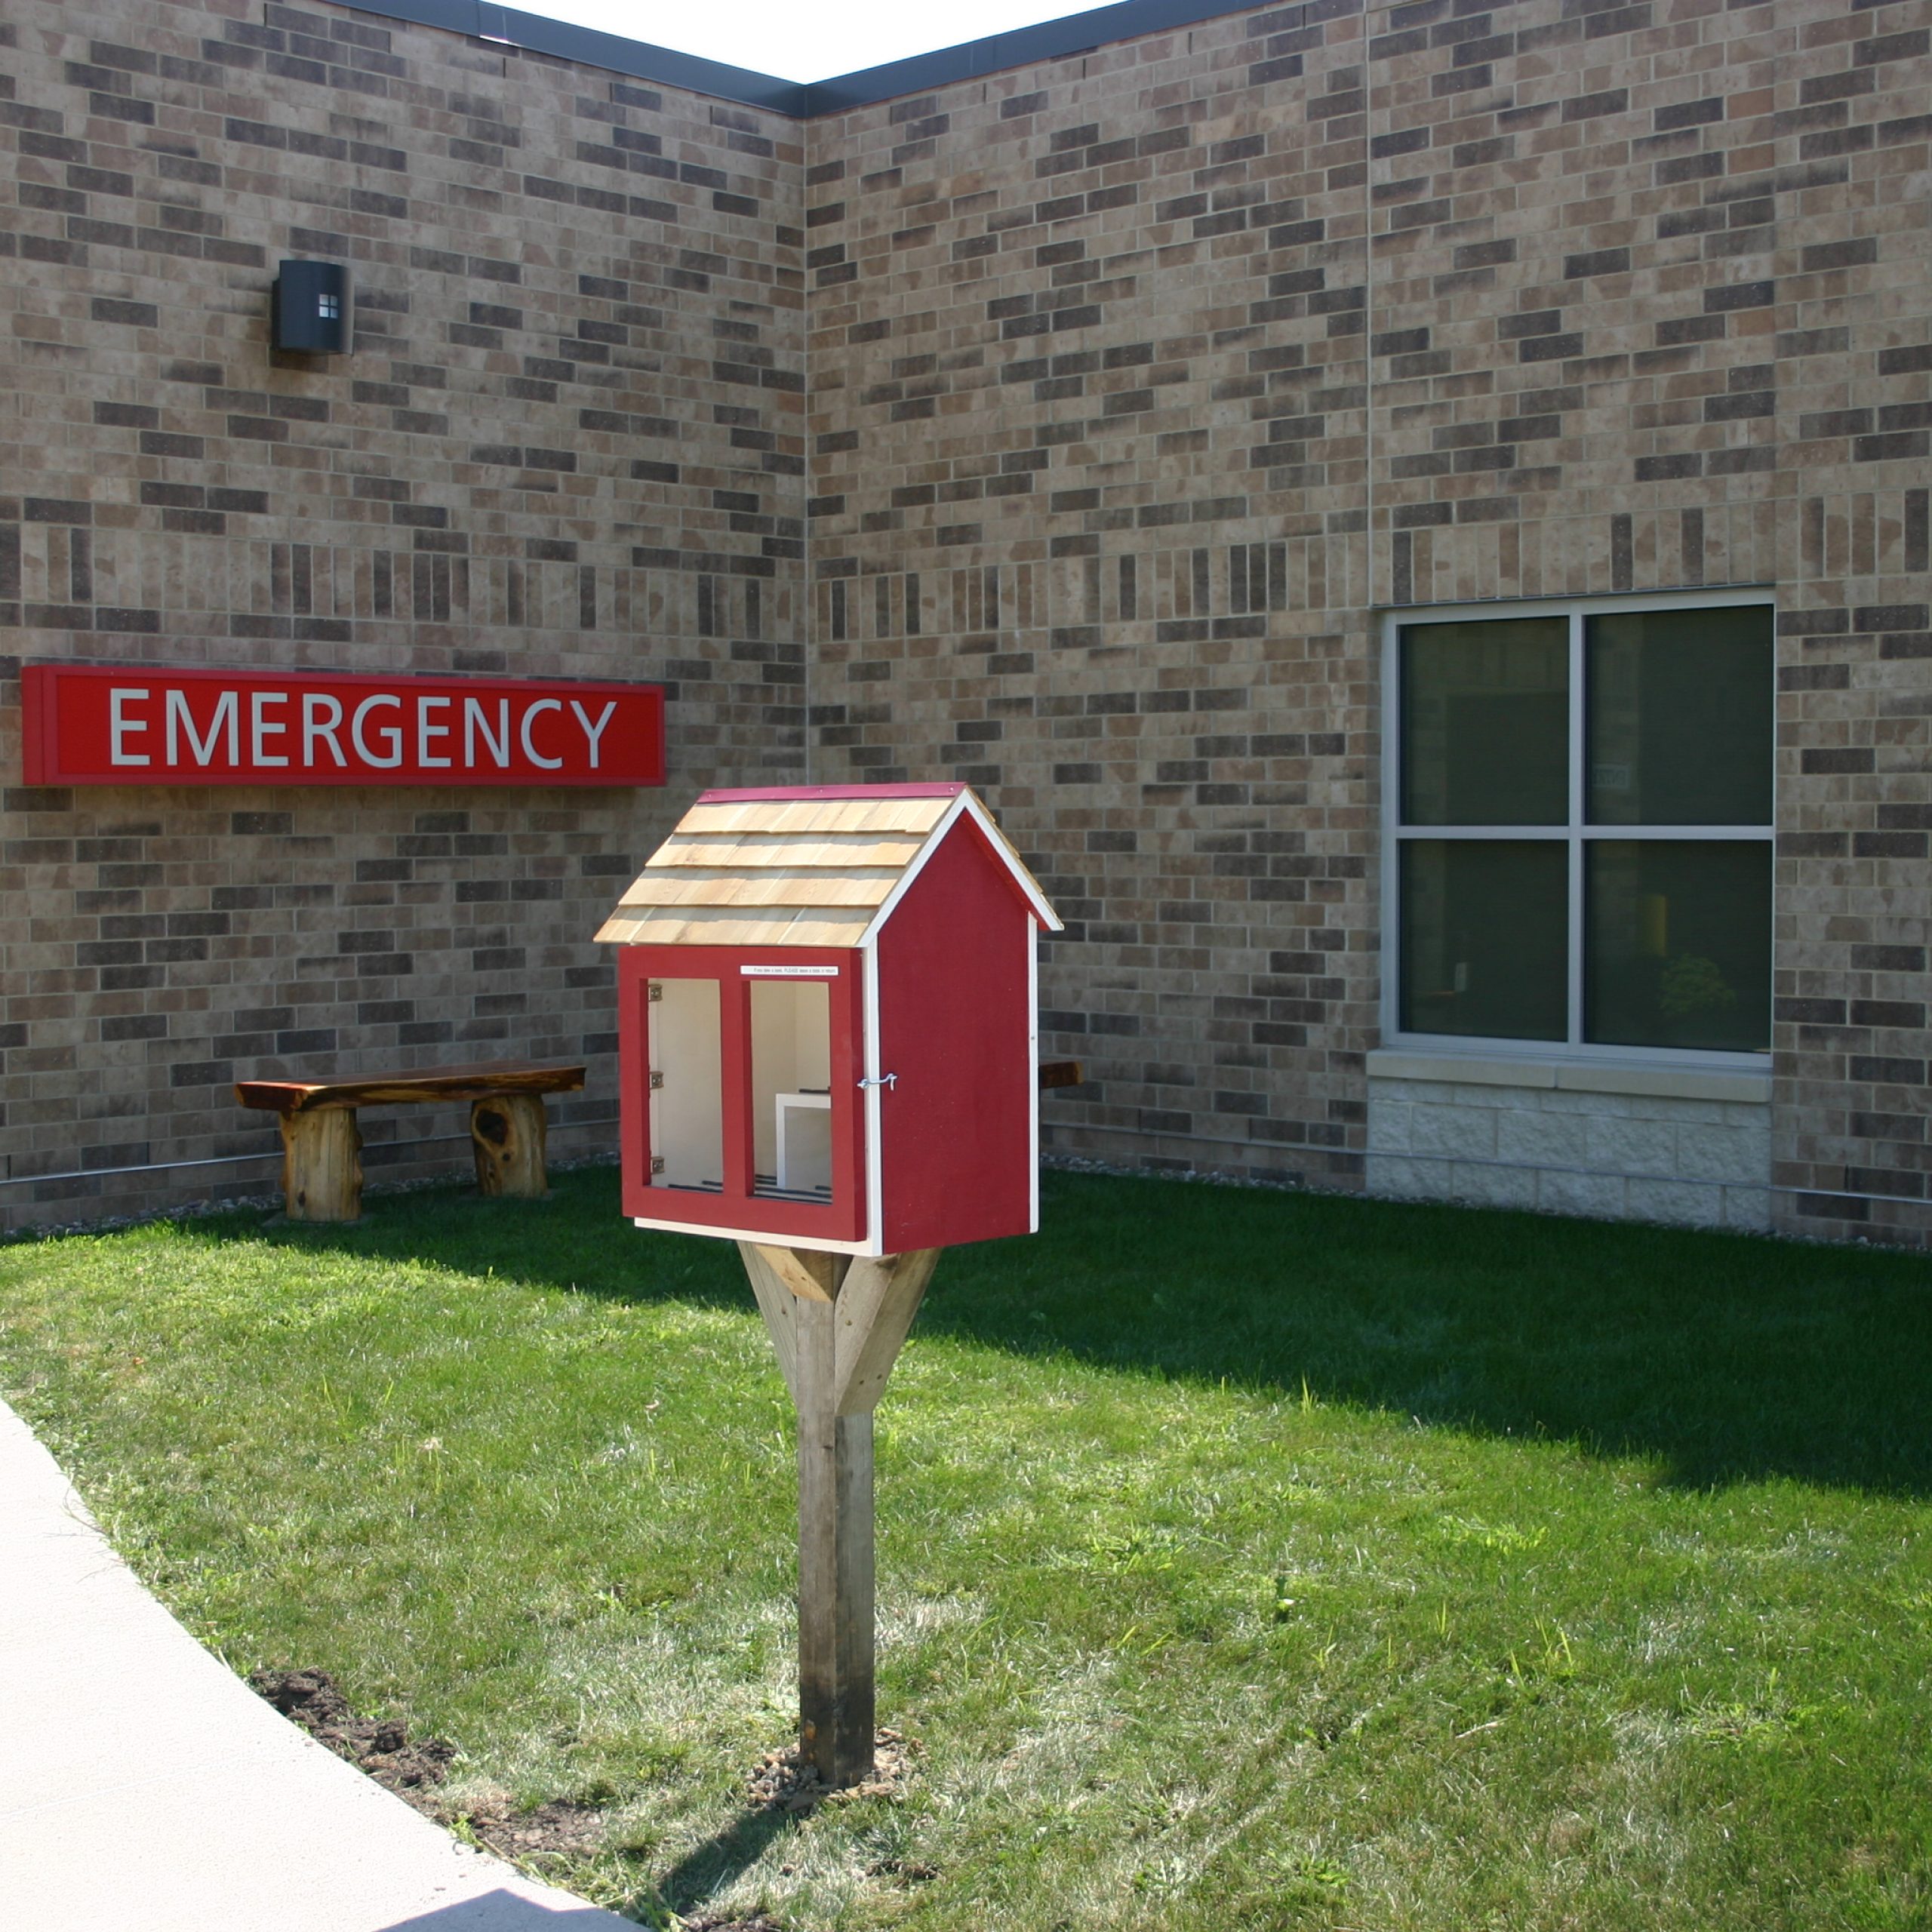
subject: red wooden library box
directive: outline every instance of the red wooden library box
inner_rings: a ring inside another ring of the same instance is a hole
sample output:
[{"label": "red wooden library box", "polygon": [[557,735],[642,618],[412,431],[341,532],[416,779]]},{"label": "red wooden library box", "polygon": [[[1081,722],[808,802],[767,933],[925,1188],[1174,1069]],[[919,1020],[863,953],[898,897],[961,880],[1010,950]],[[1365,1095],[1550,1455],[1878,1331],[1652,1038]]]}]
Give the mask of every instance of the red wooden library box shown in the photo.
[{"label": "red wooden library box", "polygon": [[1036,934],[1062,924],[980,801],[963,784],[715,790],[703,794],[625,895],[597,937],[619,946],[623,1208],[641,1226],[876,1257],[1033,1231],[1038,1223]]}]

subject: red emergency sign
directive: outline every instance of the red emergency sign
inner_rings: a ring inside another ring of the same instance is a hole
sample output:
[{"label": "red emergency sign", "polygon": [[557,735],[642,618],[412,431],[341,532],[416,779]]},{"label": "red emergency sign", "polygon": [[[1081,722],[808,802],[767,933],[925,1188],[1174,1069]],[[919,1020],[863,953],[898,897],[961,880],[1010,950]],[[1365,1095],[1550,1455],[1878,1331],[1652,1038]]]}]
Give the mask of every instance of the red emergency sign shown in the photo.
[{"label": "red emergency sign", "polygon": [[665,782],[664,706],[661,686],[630,683],[272,672],[45,663],[23,667],[24,782],[29,785],[655,786]]}]

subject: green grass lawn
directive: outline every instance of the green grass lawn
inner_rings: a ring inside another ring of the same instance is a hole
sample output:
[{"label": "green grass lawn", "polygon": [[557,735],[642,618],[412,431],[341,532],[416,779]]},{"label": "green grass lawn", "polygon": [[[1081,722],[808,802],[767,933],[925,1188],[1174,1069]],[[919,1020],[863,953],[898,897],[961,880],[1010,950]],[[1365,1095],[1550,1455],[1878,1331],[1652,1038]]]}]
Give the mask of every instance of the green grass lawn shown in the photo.
[{"label": "green grass lawn", "polygon": [[486,1203],[458,1192],[378,1199],[354,1229],[263,1227],[260,1214],[0,1247],[0,1386],[58,1453],[143,1577],[232,1665],[326,1667],[359,1707],[459,1743],[455,1807],[570,1798],[604,1809],[606,1848],[546,1874],[640,1917],[761,1904],[788,1927],[1078,1932],[1098,1927],[1799,1930],[1932,1925],[1932,1263],[1908,1255],[1152,1181],[1049,1175],[1041,1236],[949,1254],[878,1416],[881,1714],[923,1747],[909,1792],[783,1819],[747,1807],[745,1777],[793,1721],[794,1482],[789,1407],[732,1249],[633,1230],[619,1217],[614,1174],[566,1174],[549,1204]]}]

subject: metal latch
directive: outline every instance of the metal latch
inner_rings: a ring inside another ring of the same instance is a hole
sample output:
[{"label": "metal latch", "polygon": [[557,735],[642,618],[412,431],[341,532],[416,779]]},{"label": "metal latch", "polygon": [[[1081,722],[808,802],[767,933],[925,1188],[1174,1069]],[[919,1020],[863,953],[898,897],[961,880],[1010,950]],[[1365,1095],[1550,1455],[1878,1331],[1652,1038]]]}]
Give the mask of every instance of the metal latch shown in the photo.
[{"label": "metal latch", "polygon": [[875,1088],[895,1088],[897,1075],[894,1073],[889,1073],[875,1078],[862,1078],[857,1084],[860,1089]]},{"label": "metal latch", "polygon": [[660,1003],[663,996],[663,989],[662,983],[648,983],[648,992],[647,997],[648,1003]]},{"label": "metal latch", "polygon": [[664,1084],[665,1075],[662,1071],[651,1071],[648,1075],[648,1086],[650,1090],[654,1091],[662,1089]]},{"label": "metal latch", "polygon": [[665,1171],[666,1165],[665,1158],[662,1156],[653,1156],[650,1164],[650,1171],[654,1176],[661,1174]]}]

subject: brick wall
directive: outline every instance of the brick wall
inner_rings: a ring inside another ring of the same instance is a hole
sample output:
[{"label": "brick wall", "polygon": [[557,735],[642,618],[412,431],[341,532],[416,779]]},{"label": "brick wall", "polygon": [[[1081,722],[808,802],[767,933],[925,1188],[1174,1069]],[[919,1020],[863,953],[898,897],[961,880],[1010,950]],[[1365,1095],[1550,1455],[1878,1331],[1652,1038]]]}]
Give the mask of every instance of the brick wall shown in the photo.
[{"label": "brick wall", "polygon": [[1364,1053],[1375,1029],[1374,703],[1363,486],[1364,306],[1360,15],[1307,25],[1299,8],[1286,16],[1240,17],[813,125],[808,154],[815,743],[855,776],[945,772],[971,780],[997,802],[1073,930],[1043,980],[1049,1047],[1087,1060],[1094,1086],[1048,1107],[1061,1146],[1352,1182],[1361,1169]]},{"label": "brick wall", "polygon": [[[1049,1049],[1087,1059],[1094,1081],[1047,1105],[1056,1144],[1137,1159],[1360,1185],[1380,990],[1378,607],[1770,583],[1781,605],[1777,993],[1771,1144],[1786,1225],[1917,1235],[1932,1227],[1925,1124],[1932,308],[1926,204],[1932,70],[1923,0],[1298,5],[1235,15],[804,124],[326,5],[108,6],[88,17],[23,0],[0,29],[0,131],[14,150],[0,579],[19,654],[664,676],[672,685],[672,786],[660,797],[363,795],[9,794],[0,879],[8,891],[5,1148],[15,1173],[260,1145],[226,1103],[231,1072],[410,1051],[606,1050],[609,980],[584,940],[616,884],[697,783],[752,776],[964,777],[983,787],[1075,925],[1044,973]],[[349,257],[360,281],[358,352],[340,365],[277,365],[262,342],[272,263],[297,252]],[[578,1118],[602,1131],[611,1092],[603,1062]]]},{"label": "brick wall", "polygon": [[[802,745],[802,308],[797,215],[801,134],[788,120],[345,10],[106,0],[84,9],[17,0],[0,26],[0,610],[5,764],[4,1174],[0,1211],[14,1222],[125,1209],[272,1180],[272,1161],[63,1181],[21,1178],[272,1150],[273,1126],[234,1106],[236,1076],[523,1054],[589,1057],[589,1090],[551,1110],[559,1154],[608,1143],[614,1106],[610,964],[589,935],[696,785],[797,770]],[[671,694],[671,786],[653,792],[19,790],[17,663],[59,658],[663,679]],[[271,356],[266,290],[281,258],[346,258],[355,279],[355,352],[340,359]],[[463,1161],[461,1148],[414,1143],[466,1130],[462,1111],[414,1109],[366,1118],[372,1175]]]},{"label": "brick wall", "polygon": [[853,775],[955,772],[986,786],[1079,928],[1045,977],[1054,1048],[1084,1056],[1097,1084],[1049,1107],[1060,1145],[1350,1183],[1364,1149],[1363,1053],[1378,1037],[1378,691],[1367,606],[1775,583],[1782,606],[1775,1174],[1787,1223],[1924,1231],[1924,1210],[1823,1198],[1841,1189],[1924,1198],[1927,780],[1927,457],[1932,331],[1925,205],[1932,75],[1924,8],[1837,1],[1374,7],[1315,1],[1229,18],[812,124],[808,153],[815,743]]}]

